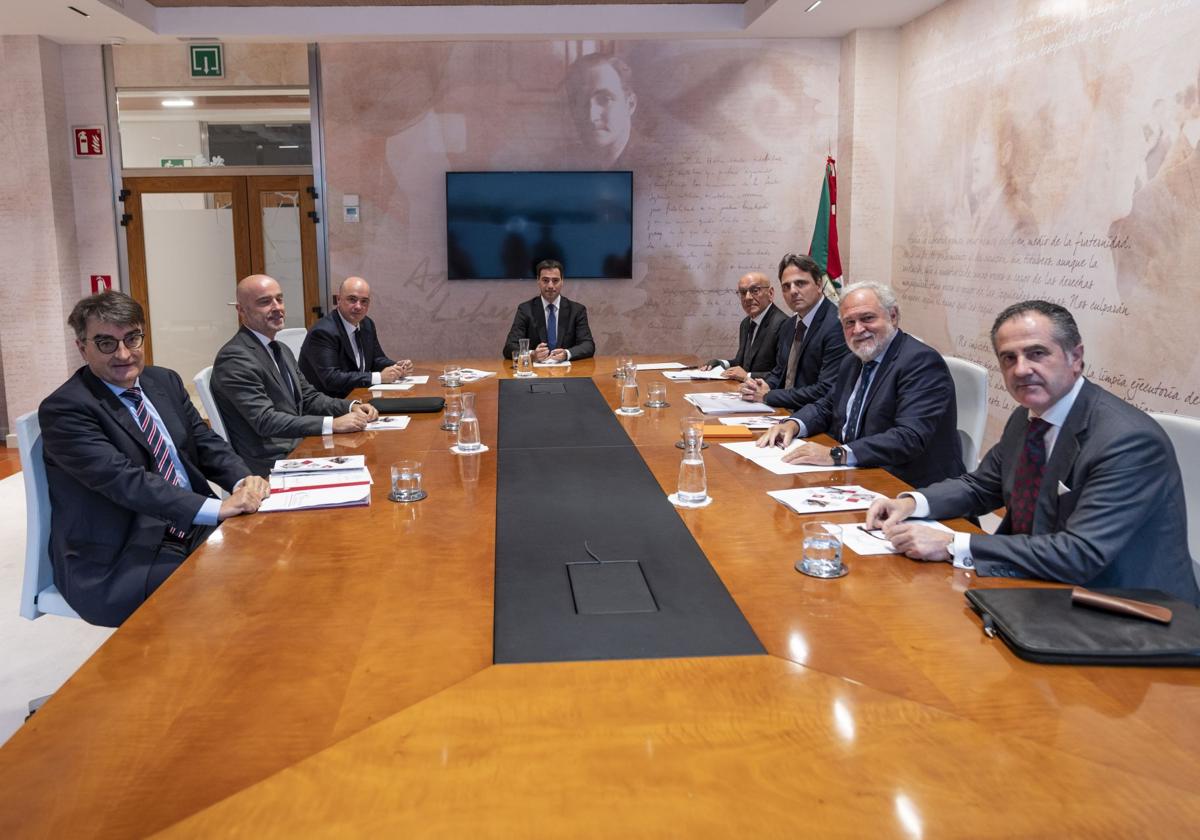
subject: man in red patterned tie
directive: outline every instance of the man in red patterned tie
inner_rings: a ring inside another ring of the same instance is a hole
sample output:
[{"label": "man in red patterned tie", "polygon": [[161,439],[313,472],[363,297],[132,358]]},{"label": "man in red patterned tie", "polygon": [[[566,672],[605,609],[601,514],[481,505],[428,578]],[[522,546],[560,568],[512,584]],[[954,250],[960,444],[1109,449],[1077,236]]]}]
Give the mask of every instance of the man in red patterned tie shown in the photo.
[{"label": "man in red patterned tie", "polygon": [[[1180,470],[1170,441],[1153,418],[1084,378],[1084,346],[1072,314],[1057,304],[1033,299],[1010,306],[997,317],[990,334],[1007,390],[1021,406],[1011,415],[999,443],[989,451],[976,471],[896,498],[876,500],[867,514],[867,528],[881,527],[898,551],[914,559],[952,562],[956,567],[973,569],[981,576],[1032,577],[1090,586],[1157,589],[1198,604],[1200,596],[1187,543],[1186,509]],[[1008,513],[995,534],[951,534],[905,520],[911,517],[941,519],[981,514],[1005,505]]]},{"label": "man in red patterned tie", "polygon": [[[214,526],[228,517],[256,511],[270,490],[266,480],[251,475],[247,464],[199,417],[179,376],[169,369],[145,365],[145,319],[141,305],[123,293],[107,291],[79,300],[69,318],[84,365],[41,404],[39,414],[51,508],[50,553],[56,587],[83,619],[95,624],[118,626],[209,536]],[[209,479],[231,493],[225,500],[216,499],[208,485]]]}]

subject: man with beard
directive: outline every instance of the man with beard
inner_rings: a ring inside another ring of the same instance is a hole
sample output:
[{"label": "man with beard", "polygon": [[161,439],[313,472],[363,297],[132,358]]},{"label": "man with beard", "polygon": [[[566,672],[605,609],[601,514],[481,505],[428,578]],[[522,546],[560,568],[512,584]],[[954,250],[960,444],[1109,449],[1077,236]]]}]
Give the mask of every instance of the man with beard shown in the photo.
[{"label": "man with beard", "polygon": [[827,433],[837,441],[833,447],[807,442],[783,456],[786,463],[881,467],[914,486],[963,474],[964,470],[956,427],[955,388],[947,366],[938,352],[899,330],[899,308],[892,290],[884,284],[862,282],[846,287],[839,308],[839,317],[850,354],[842,363],[833,389],[815,402],[805,406],[764,434],[757,444],[788,446],[794,438]]}]

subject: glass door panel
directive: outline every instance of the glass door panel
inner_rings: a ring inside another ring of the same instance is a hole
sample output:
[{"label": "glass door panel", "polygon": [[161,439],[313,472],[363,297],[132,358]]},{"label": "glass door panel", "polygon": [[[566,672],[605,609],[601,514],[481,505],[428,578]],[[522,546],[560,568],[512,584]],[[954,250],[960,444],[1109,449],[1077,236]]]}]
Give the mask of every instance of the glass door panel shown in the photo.
[{"label": "glass door panel", "polygon": [[299,191],[292,190],[273,190],[258,192],[258,210],[262,227],[263,271],[278,281],[283,291],[286,308],[286,327],[306,327]]}]

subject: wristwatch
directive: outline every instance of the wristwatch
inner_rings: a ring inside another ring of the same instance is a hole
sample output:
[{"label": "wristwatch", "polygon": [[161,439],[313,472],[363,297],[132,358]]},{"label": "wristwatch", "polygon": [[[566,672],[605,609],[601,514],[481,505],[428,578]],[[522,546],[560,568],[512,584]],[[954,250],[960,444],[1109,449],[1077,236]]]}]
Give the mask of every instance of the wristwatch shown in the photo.
[{"label": "wristwatch", "polygon": [[839,466],[843,464],[845,456],[845,451],[841,446],[836,446],[830,449],[829,454],[834,464]]}]

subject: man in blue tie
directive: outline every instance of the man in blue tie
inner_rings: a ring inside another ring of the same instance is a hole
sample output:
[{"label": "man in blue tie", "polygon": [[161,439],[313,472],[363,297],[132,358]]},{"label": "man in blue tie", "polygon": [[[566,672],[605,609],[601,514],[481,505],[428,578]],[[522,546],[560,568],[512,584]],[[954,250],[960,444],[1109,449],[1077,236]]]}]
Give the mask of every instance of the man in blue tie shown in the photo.
[{"label": "man in blue tie", "polygon": [[592,357],[596,350],[588,322],[586,307],[562,296],[563,278],[563,265],[556,260],[546,259],[538,263],[535,269],[540,295],[519,305],[504,347],[503,355],[507,360],[518,348],[520,339],[529,339],[535,361],[564,362]]},{"label": "man in blue tie", "polygon": [[[207,538],[217,524],[228,517],[256,511],[270,489],[198,415],[177,373],[168,369],[144,365],[145,318],[141,305],[123,293],[106,291],[78,301],[68,320],[85,364],[40,404],[39,415],[51,509],[50,555],[56,587],[85,621],[117,627]],[[212,481],[232,494],[223,500],[216,499],[207,482]]]},{"label": "man in blue tie", "polygon": [[839,318],[850,353],[842,362],[833,388],[814,403],[807,404],[759,438],[759,446],[788,446],[794,438],[827,433],[836,441],[834,447],[810,442],[798,446],[783,457],[787,463],[881,467],[910,484],[926,484],[964,472],[956,423],[955,386],[941,354],[899,329],[899,306],[889,286],[865,281],[845,288],[839,306]]}]

